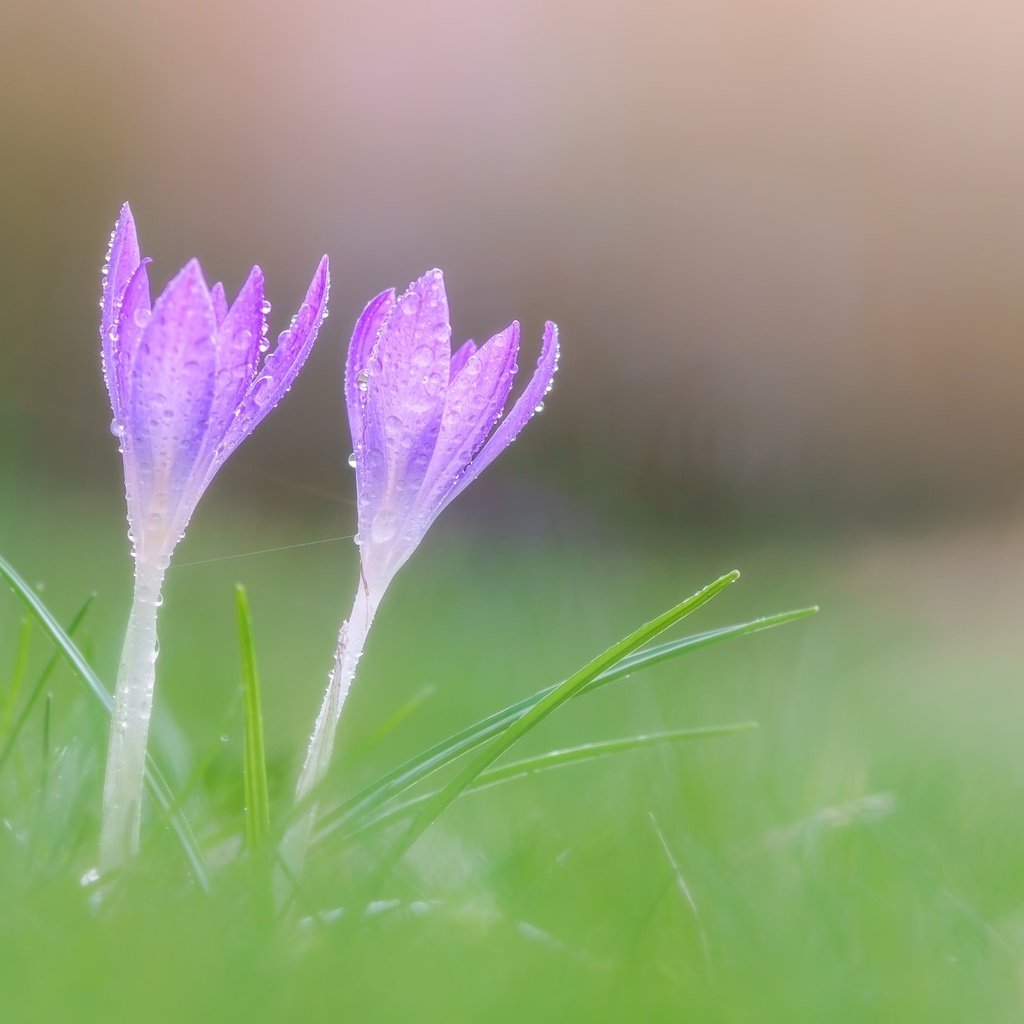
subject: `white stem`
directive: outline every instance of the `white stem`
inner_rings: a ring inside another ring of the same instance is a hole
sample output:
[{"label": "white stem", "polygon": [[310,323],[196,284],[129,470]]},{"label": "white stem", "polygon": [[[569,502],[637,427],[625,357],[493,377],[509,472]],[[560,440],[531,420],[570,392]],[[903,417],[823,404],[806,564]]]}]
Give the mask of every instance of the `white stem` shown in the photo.
[{"label": "white stem", "polygon": [[124,864],[138,850],[147,740],[152,709],[157,653],[157,616],[164,573],[162,569],[137,564],[132,609],[128,620],[115,691],[103,796],[100,848],[100,869],[104,872]]},{"label": "white stem", "polygon": [[[331,760],[338,723],[379,602],[371,598],[362,581],[357,589],[351,614],[341,625],[334,662],[322,704],[316,720],[304,763],[296,788],[296,803],[301,803],[315,789],[325,776]],[[301,871],[319,808],[315,802],[304,810],[285,838],[283,850],[285,862],[295,875]]]}]

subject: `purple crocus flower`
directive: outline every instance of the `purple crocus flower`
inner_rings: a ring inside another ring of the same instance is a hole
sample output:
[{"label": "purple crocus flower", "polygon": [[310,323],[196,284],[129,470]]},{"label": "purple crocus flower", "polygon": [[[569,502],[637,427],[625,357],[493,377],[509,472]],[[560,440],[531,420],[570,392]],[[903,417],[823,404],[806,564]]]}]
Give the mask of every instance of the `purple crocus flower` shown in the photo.
[{"label": "purple crocus flower", "polygon": [[104,275],[101,328],[104,373],[113,411],[112,432],[119,437],[124,461],[128,514],[138,562],[150,566],[166,563],[207,486],[223,463],[288,391],[310,351],[326,311],[329,280],[327,256],[323,257],[303,302],[288,329],[280,334],[275,350],[264,358],[268,345],[263,271],[254,266],[230,308],[221,283],[208,288],[198,261],[190,260],[151,305],[146,259],[141,258],[132,213],[125,203],[112,236]]},{"label": "purple crocus flower", "polygon": [[[543,408],[543,399],[551,387],[559,356],[557,326],[546,323],[537,368],[506,416],[502,417],[516,375],[520,328],[516,321],[479,348],[470,340],[452,352],[449,312],[442,272],[434,269],[412,284],[400,298],[391,289],[371,300],[357,322],[347,360],[345,390],[354,448],[350,461],[356,472],[361,575],[352,612],[341,628],[335,663],[296,792],[301,800],[323,777],[330,759],[336,726],[373,617],[387,587],[442,510],[512,443],[532,416]],[[312,821],[307,820],[289,852],[295,867],[299,867]]]},{"label": "purple crocus flower", "polygon": [[152,304],[145,258],[141,257],[132,213],[125,203],[113,233],[104,270],[101,328],[104,373],[113,412],[112,431],[119,439],[123,457],[129,525],[135,563],[135,590],[116,685],[104,794],[101,840],[101,868],[106,869],[122,863],[137,848],[146,742],[152,705],[157,645],[156,621],[164,573],[200,498],[222,464],[287,392],[308,356],[326,312],[329,281],[327,257],[322,258],[302,305],[270,354],[262,272],[255,266],[230,307],[221,284],[208,288],[198,261],[190,260]]}]

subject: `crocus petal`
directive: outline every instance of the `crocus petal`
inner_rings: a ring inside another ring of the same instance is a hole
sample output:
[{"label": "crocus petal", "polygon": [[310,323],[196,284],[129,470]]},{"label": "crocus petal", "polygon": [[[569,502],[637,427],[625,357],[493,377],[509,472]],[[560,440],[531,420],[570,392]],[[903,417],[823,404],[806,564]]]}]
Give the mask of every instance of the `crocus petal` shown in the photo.
[{"label": "crocus petal", "polygon": [[452,355],[450,366],[450,379],[454,380],[469,358],[472,355],[477,351],[477,347],[471,338],[462,344]]},{"label": "crocus petal", "polygon": [[[381,329],[397,298],[393,288],[379,294],[365,307],[356,324],[347,357],[345,372],[345,396],[354,448],[358,449],[364,446],[362,409],[369,386],[367,366]],[[361,380],[361,373],[367,375]]]},{"label": "crocus petal", "polygon": [[211,289],[211,296],[217,325],[219,328],[228,313],[225,291],[222,283],[218,282]]},{"label": "crocus petal", "polygon": [[140,556],[166,554],[176,541],[199,495],[185,493],[206,433],[216,380],[215,319],[211,298],[198,263],[192,259],[172,281],[154,305],[151,318],[142,335],[132,366],[125,426],[131,441],[132,472],[125,477],[134,479],[140,493],[129,497],[129,504],[144,521],[132,523]]},{"label": "crocus petal", "polygon": [[[201,452],[196,460],[192,482],[198,499],[214,471],[215,455],[235,421],[235,411],[249,388],[259,362],[265,319],[263,311],[264,293],[264,277],[259,267],[253,267],[235,301],[218,324],[215,336],[216,363],[213,396]],[[211,302],[216,319],[217,302],[216,287],[211,292]]]},{"label": "crocus petal", "polygon": [[141,261],[136,229],[129,205],[125,203],[121,209],[118,220],[111,235],[103,271],[100,330],[102,346],[103,371],[116,421],[120,419],[121,411],[117,382],[118,359],[115,350],[119,339],[118,322],[124,294]]},{"label": "crocus petal", "polygon": [[488,434],[501,415],[513,384],[519,347],[519,322],[513,322],[510,326],[468,357],[460,371],[450,382],[442,424],[435,449],[417,505],[421,517],[420,528],[425,530],[434,517],[448,491],[459,478],[484,443]]},{"label": "crocus petal", "polygon": [[361,536],[383,543],[394,534],[416,499],[433,453],[442,418],[450,364],[450,327],[447,300],[441,271],[432,270],[415,282],[398,300],[383,325],[368,368],[371,381],[363,411],[364,453],[356,455],[366,464],[361,476],[367,482],[360,497],[359,524]]},{"label": "crocus petal", "polygon": [[105,355],[105,370],[111,390],[111,402],[114,418],[111,429],[119,436],[123,434],[123,418],[130,382],[131,365],[143,332],[151,318],[151,306],[148,276],[146,268],[150,261],[146,259],[141,262],[127,283],[119,303],[119,310],[110,338],[109,356]]},{"label": "crocus petal", "polygon": [[277,345],[249,385],[237,407],[237,412],[215,452],[205,479],[207,483],[219,467],[274,407],[291,386],[309,354],[325,315],[329,288],[329,261],[324,255],[317,269],[303,302],[288,328],[280,334]]},{"label": "crocus petal", "polygon": [[501,452],[512,443],[529,420],[541,409],[544,397],[551,388],[559,357],[558,330],[554,323],[548,322],[545,326],[541,351],[535,372],[517,401],[461,477],[454,482],[439,504],[438,513],[482,473]]}]

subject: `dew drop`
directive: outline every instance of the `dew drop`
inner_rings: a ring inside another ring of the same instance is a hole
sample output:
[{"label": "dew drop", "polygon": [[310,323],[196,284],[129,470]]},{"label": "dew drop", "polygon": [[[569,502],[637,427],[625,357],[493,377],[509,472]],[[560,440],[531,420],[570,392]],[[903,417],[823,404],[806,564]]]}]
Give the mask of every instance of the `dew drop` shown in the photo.
[{"label": "dew drop", "polygon": [[122,437],[126,434],[126,429],[125,425],[116,419],[113,419],[110,424],[110,432],[116,437]]},{"label": "dew drop", "polygon": [[133,320],[136,326],[141,329],[146,327],[151,320],[152,314],[150,310],[141,306],[136,308],[133,314]]},{"label": "dew drop", "polygon": [[545,406],[543,400],[535,406],[534,413],[540,413],[544,411]]},{"label": "dew drop", "polygon": [[367,391],[369,382],[369,370],[363,369],[357,374],[356,381],[358,390],[362,392]]},{"label": "dew drop", "polygon": [[373,543],[382,544],[388,542],[394,537],[397,531],[397,520],[393,513],[387,512],[380,512],[375,517],[371,526],[371,539]]},{"label": "dew drop", "polygon": [[264,299],[261,306],[261,310],[264,316],[269,315],[272,309],[272,304],[268,300]]},{"label": "dew drop", "polygon": [[256,380],[253,384],[250,393],[251,400],[258,406],[262,406],[269,400],[272,381],[272,377],[268,375],[264,375]]},{"label": "dew drop", "polygon": [[349,467],[355,469],[357,465],[357,457],[354,451],[349,454],[347,461]]}]

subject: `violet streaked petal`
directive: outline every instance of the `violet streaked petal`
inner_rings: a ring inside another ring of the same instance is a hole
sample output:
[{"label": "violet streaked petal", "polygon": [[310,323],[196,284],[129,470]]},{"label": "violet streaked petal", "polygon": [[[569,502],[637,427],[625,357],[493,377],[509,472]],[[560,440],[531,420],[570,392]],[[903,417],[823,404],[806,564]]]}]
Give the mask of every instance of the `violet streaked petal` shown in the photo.
[{"label": "violet streaked petal", "polygon": [[125,291],[141,260],[135,225],[129,205],[125,202],[120,211],[119,217],[111,236],[102,273],[103,277],[100,326],[103,371],[115,420],[121,420],[123,404],[119,395],[116,378],[118,361],[116,350],[119,338],[118,325],[119,315]]},{"label": "violet streaked petal", "polygon": [[[261,269],[257,266],[252,268],[236,299],[217,327],[215,335],[216,368],[214,394],[201,453],[196,462],[195,484],[204,489],[215,469],[215,454],[235,421],[235,412],[249,388],[259,362],[265,319],[263,311],[264,295],[264,279]],[[211,303],[216,317],[217,302],[216,287],[211,293]]]},{"label": "violet streaked petal", "polygon": [[277,346],[256,374],[236,407],[237,412],[215,452],[206,479],[207,483],[216,470],[276,405],[291,386],[308,356],[325,315],[329,288],[329,260],[325,255],[318,266],[303,302],[288,328],[279,335]]},{"label": "violet streaked petal", "polygon": [[450,380],[454,380],[471,355],[477,351],[477,346],[471,338],[465,342],[453,353],[450,364]]},{"label": "violet streaked petal", "polygon": [[211,298],[214,310],[215,319],[218,327],[221,325],[227,314],[228,309],[224,287],[222,283],[218,282],[211,288]]},{"label": "violet streaked petal", "polygon": [[541,409],[544,397],[550,389],[557,368],[559,353],[557,325],[549,321],[545,326],[541,351],[535,371],[523,392],[465,472],[441,500],[437,509],[438,513],[482,473],[501,452],[512,443],[531,418]]},{"label": "violet streaked petal", "polygon": [[433,456],[416,507],[424,530],[432,521],[447,493],[459,479],[485,441],[489,432],[501,415],[513,384],[519,347],[519,322],[514,323],[494,337],[466,360],[465,365],[449,385],[444,416]]},{"label": "violet streaked petal", "polygon": [[103,270],[101,333],[104,339],[116,325],[118,307],[128,282],[141,261],[136,229],[129,204],[125,203],[120,210],[119,217],[111,237]]},{"label": "violet streaked petal", "polygon": [[131,364],[143,333],[151,317],[151,305],[147,266],[150,261],[144,258],[128,281],[121,298],[110,350],[110,365],[105,368],[112,391],[111,399],[114,416],[113,431],[119,435],[123,426],[123,412],[128,400]]},{"label": "violet streaked petal", "polygon": [[170,550],[200,496],[189,484],[206,435],[216,378],[215,321],[211,298],[197,261],[190,261],[157,299],[133,360],[125,425],[138,489],[134,512],[141,520],[132,523],[140,556]]},{"label": "violet streaked petal", "polygon": [[[393,307],[382,328],[370,360],[367,400],[363,408],[363,428],[367,447],[361,456],[368,468],[363,478],[372,477],[373,485],[360,494],[359,529],[363,536],[377,523],[377,536],[396,531],[415,501],[431,458],[441,422],[449,374],[451,333],[443,277],[439,270],[433,270],[414,282]],[[383,455],[381,470],[370,469]],[[383,483],[383,494],[374,493],[379,483]]]},{"label": "violet streaked petal", "polygon": [[369,377],[367,368],[373,348],[382,326],[396,301],[396,294],[393,288],[381,293],[368,303],[356,323],[346,361],[344,387],[354,452],[364,446],[362,409],[369,387]]}]

